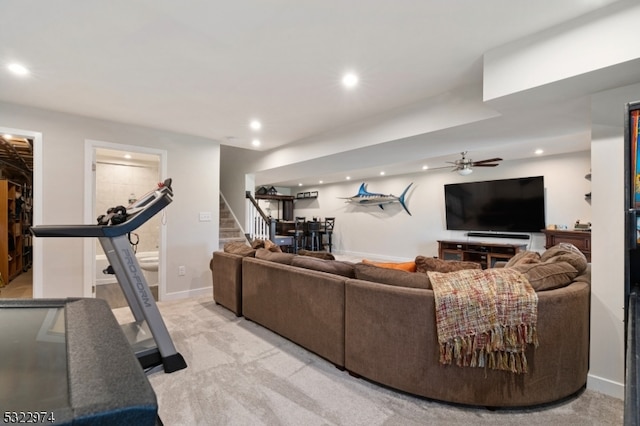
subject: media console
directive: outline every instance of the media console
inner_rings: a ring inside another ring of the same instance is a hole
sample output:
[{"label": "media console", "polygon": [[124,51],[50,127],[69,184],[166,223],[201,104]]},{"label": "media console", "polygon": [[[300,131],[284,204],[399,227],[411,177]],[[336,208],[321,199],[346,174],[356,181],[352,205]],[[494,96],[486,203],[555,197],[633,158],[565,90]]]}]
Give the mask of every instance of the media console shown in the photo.
[{"label": "media console", "polygon": [[505,244],[461,241],[443,240],[439,240],[439,258],[445,260],[470,261],[480,263],[483,269],[494,266],[497,261],[507,261],[519,252],[526,249],[527,244]]}]

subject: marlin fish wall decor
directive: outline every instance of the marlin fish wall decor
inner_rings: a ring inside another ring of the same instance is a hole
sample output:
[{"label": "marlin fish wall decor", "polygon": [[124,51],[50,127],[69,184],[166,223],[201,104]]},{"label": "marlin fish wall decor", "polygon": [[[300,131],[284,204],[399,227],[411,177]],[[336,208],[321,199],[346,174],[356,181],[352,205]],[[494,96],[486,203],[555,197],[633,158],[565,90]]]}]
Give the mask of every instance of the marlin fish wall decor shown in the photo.
[{"label": "marlin fish wall decor", "polygon": [[347,200],[347,202],[365,206],[374,205],[378,205],[382,210],[384,204],[400,203],[406,212],[411,215],[405,203],[405,195],[413,183],[411,183],[407,186],[399,197],[389,194],[373,193],[366,191],[366,183],[362,183],[357,194],[350,197],[339,197]]}]

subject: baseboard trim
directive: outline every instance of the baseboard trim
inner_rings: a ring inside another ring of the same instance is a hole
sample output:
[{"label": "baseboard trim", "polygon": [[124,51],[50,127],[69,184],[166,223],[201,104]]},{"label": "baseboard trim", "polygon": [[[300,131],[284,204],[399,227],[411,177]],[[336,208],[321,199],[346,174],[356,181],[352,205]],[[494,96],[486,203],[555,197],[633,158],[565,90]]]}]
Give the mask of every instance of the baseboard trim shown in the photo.
[{"label": "baseboard trim", "polygon": [[587,380],[587,389],[595,391],[620,399],[624,399],[625,388],[624,384],[600,377],[588,373]]},{"label": "baseboard trim", "polygon": [[178,300],[183,299],[190,298],[207,296],[211,296],[213,301],[213,290],[212,286],[196,289],[192,289],[184,291],[169,293],[165,294],[162,298],[162,301]]}]

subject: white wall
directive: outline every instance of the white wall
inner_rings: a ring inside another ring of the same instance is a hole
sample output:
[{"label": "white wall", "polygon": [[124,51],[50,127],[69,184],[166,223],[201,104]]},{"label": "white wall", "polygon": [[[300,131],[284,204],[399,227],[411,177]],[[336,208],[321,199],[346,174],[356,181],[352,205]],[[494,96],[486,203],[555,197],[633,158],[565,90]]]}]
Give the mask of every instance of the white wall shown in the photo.
[{"label": "white wall", "polygon": [[[96,210],[93,216],[97,218],[99,215],[106,214],[109,208],[121,205],[126,206],[129,199],[133,195],[133,199],[141,197],[153,188],[154,182],[160,181],[158,163],[124,164],[120,164],[107,160],[98,160],[96,166]],[[157,252],[160,245],[160,230],[162,215],[158,214],[153,217],[136,229],[135,233],[138,237],[137,252]],[[104,255],[103,248],[96,239],[96,255]]]},{"label": "white wall", "polygon": [[624,132],[623,123],[625,103],[640,100],[640,83],[594,94],[591,99],[592,107],[592,148],[593,221],[596,225],[592,232],[592,304],[590,372],[588,387],[623,399],[624,391],[624,273],[625,239],[624,218]]},{"label": "white wall", "polygon": [[[211,292],[211,277],[209,266],[210,255],[218,246],[218,228],[219,168],[220,148],[217,142],[202,138],[135,126],[4,103],[0,103],[0,126],[41,132],[43,136],[43,187],[42,224],[82,224],[84,215],[84,146],[87,139],[161,149],[168,152],[168,177],[173,178],[174,200],[167,208],[167,298],[174,298]],[[44,283],[43,297],[83,296],[83,240],[73,238],[50,238],[41,240],[43,248],[42,271]],[[212,212],[212,222],[198,222],[200,211]],[[186,266],[186,276],[177,276],[178,265]]]},{"label": "white wall", "polygon": [[[336,217],[334,236],[334,251],[365,258],[408,260],[419,254],[430,256],[437,256],[437,239],[467,239],[463,232],[446,230],[444,208],[444,184],[458,182],[544,175],[546,194],[546,220],[548,224],[563,224],[571,227],[576,220],[591,221],[591,207],[584,195],[591,191],[591,182],[584,178],[590,171],[590,155],[588,151],[569,154],[535,158],[519,161],[504,162],[495,168],[476,168],[473,174],[464,177],[446,170],[442,170],[372,179],[367,180],[369,192],[390,193],[399,196],[408,184],[414,182],[406,197],[406,204],[413,215],[408,215],[398,203],[387,206],[382,210],[376,206],[356,206],[338,198],[355,195],[361,183],[353,181],[343,183],[293,189],[293,193],[301,191],[319,191],[318,199],[295,200],[295,216],[305,216]],[[530,249],[544,250],[544,239],[542,234],[534,233]],[[501,238],[499,242],[510,242]]]},{"label": "white wall", "polygon": [[[485,102],[516,93],[546,86],[545,96],[552,97],[581,92],[591,93],[611,87],[611,74],[607,75],[598,72],[616,66],[615,74],[618,82],[628,80],[628,84],[637,81],[638,63],[640,56],[640,46],[627,42],[636,37],[637,22],[640,17],[640,4],[634,0],[623,0],[548,30],[496,48],[486,53],[484,57],[483,83]],[[566,79],[572,79],[569,85]]]},{"label": "white wall", "polygon": [[592,232],[592,286],[591,309],[591,346],[589,387],[602,392],[624,398],[624,270],[624,157],[623,153],[624,145],[622,126],[616,128],[614,134],[594,129],[592,142],[593,192],[593,215],[595,226]]},{"label": "white wall", "polygon": [[[248,188],[247,180],[253,182],[253,179],[247,179],[246,175],[254,172],[253,164],[264,154],[262,152],[226,146],[221,146],[220,177],[220,191],[224,196],[239,221],[243,222],[245,219],[245,192]],[[248,189],[253,191],[253,187]],[[244,222],[240,224],[244,227]]]}]

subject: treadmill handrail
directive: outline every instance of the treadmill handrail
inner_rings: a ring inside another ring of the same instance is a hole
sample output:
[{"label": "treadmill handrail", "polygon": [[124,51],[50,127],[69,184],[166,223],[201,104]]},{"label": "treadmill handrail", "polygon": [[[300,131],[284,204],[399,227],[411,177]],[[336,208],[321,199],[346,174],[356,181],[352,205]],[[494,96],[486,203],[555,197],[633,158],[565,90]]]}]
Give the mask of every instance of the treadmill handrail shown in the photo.
[{"label": "treadmill handrail", "polygon": [[30,228],[32,234],[36,237],[78,237],[82,238],[99,237],[114,237],[127,234],[136,229],[172,202],[172,198],[170,192],[162,188],[155,192],[158,194],[156,199],[146,205],[145,208],[128,217],[126,221],[120,224],[114,225],[37,225]]}]

